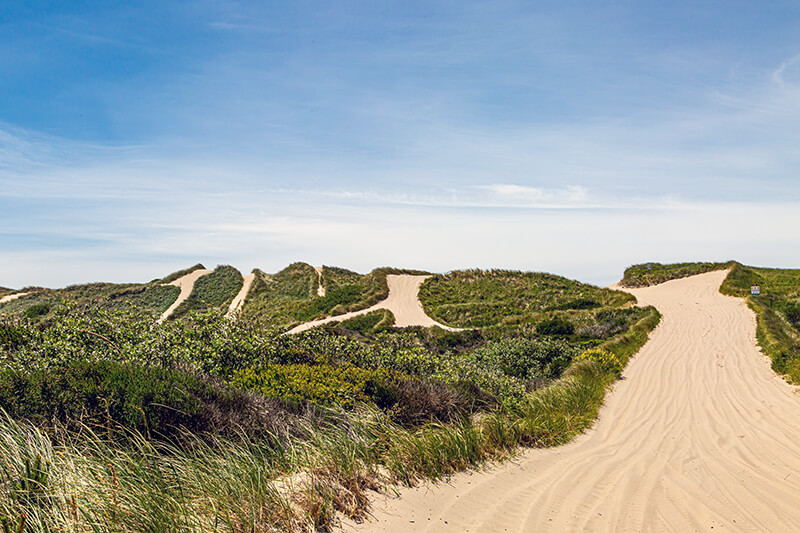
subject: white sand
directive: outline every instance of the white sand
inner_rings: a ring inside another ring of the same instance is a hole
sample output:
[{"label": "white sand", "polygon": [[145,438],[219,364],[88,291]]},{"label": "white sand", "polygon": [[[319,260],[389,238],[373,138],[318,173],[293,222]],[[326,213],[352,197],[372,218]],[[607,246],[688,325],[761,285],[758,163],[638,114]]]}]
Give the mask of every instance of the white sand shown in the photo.
[{"label": "white sand", "polygon": [[378,310],[386,309],[392,312],[395,318],[395,327],[422,326],[426,327],[437,326],[447,330],[454,331],[455,329],[440,324],[426,315],[418,298],[419,287],[428,276],[398,275],[388,275],[387,280],[389,288],[389,293],[386,299],[367,309],[343,314],[302,324],[290,330],[289,334],[298,333],[327,323],[343,321]]},{"label": "white sand", "polygon": [[13,301],[26,295],[31,293],[23,292],[25,293],[18,293],[5,296],[1,298],[0,299],[0,304],[2,304]]},{"label": "white sand", "polygon": [[199,278],[212,272],[212,270],[202,269],[198,269],[187,274],[167,284],[180,287],[180,294],[173,304],[165,311],[157,321],[158,323],[162,322],[172,314],[178,306],[190,296],[195,283]]},{"label": "white sand", "polygon": [[251,273],[243,276],[243,285],[239,292],[229,306],[227,317],[233,317],[236,312],[240,310],[244,303],[255,278],[255,273]]},{"label": "white sand", "polygon": [[528,451],[517,460],[483,472],[458,474],[448,483],[400,490],[400,499],[380,497],[375,501],[374,518],[365,524],[344,523],[346,532],[425,532],[740,531],[790,532],[800,530],[800,398],[794,389],[771,371],[769,361],[756,346],[754,316],[742,300],[723,296],[717,290],[727,273],[714,272],[631,291],[643,305],[654,304],[664,315],[661,323],[607,398],[595,427],[563,447]]},{"label": "white sand", "polygon": [[323,285],[322,275],[323,271],[322,267],[314,267],[317,273],[318,277],[318,283],[317,294],[319,297],[323,297],[327,294],[325,288]]}]

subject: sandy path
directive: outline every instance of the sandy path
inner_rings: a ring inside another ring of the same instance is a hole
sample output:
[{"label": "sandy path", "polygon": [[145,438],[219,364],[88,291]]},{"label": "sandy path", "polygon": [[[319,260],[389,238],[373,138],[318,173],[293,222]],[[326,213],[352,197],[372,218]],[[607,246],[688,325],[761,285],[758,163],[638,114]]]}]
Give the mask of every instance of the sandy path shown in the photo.
[{"label": "sandy path", "polygon": [[437,326],[447,330],[454,331],[455,329],[440,324],[426,315],[418,298],[419,287],[428,276],[398,275],[388,275],[387,280],[389,288],[389,293],[386,299],[367,309],[343,314],[302,324],[287,332],[291,334],[307,330],[327,323],[343,321],[381,309],[387,309],[392,312],[395,317],[395,326],[399,327],[418,326],[430,327]]},{"label": "sandy path", "polygon": [[0,299],[0,304],[2,304],[13,301],[26,295],[31,293],[24,292],[26,293],[18,293],[5,296],[1,298]]},{"label": "sandy path", "polygon": [[240,310],[244,303],[255,278],[255,273],[251,273],[243,276],[243,285],[239,292],[229,306],[227,317],[232,317],[236,312]]},{"label": "sandy path", "polygon": [[724,296],[717,292],[726,272],[714,272],[632,291],[643,305],[654,304],[663,314],[662,322],[608,397],[594,428],[563,447],[528,451],[517,460],[484,472],[459,474],[448,484],[401,490],[401,498],[377,500],[371,523],[344,525],[346,531],[434,532],[693,531],[798,531],[800,527],[800,398],[794,389],[771,371],[768,360],[756,347],[754,315],[741,300]]},{"label": "sandy path", "polygon": [[327,294],[325,288],[323,285],[323,281],[322,277],[323,271],[322,267],[313,267],[317,273],[318,277],[318,283],[317,294],[319,297],[323,297]]},{"label": "sandy path", "polygon": [[212,270],[202,269],[198,269],[187,274],[167,284],[180,287],[180,294],[173,304],[165,311],[157,321],[158,323],[162,322],[172,314],[179,305],[189,297],[193,289],[195,282],[201,277],[212,272]]}]

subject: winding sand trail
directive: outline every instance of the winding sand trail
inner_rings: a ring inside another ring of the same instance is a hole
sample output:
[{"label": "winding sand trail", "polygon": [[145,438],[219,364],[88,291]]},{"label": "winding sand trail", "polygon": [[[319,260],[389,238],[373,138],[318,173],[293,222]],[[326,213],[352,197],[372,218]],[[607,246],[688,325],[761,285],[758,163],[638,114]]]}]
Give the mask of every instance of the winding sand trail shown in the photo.
[{"label": "winding sand trail", "polygon": [[2,304],[13,301],[24,296],[31,293],[25,292],[23,293],[18,293],[5,296],[0,298],[0,304]]},{"label": "winding sand trail", "polygon": [[255,273],[251,273],[243,276],[243,285],[239,292],[230,303],[228,313],[225,315],[230,319],[236,312],[240,310],[244,303],[255,278]]},{"label": "winding sand trail", "polygon": [[400,490],[400,498],[382,496],[374,504],[374,518],[363,524],[343,523],[347,532],[429,532],[730,531],[792,532],[800,530],[800,395],[771,370],[768,360],[755,344],[755,317],[742,300],[721,295],[717,290],[727,274],[724,270],[673,281],[653,287],[631,290],[642,305],[654,304],[664,316],[661,323],[610,393],[594,427],[563,447],[527,451],[517,460],[484,471],[455,475],[449,483]]},{"label": "winding sand trail", "polygon": [[157,321],[157,323],[161,323],[169,317],[175,310],[182,303],[190,296],[196,281],[201,277],[214,271],[205,269],[204,269],[197,269],[167,284],[179,287],[180,289],[180,294],[173,304],[163,313]]},{"label": "winding sand trail", "polygon": [[457,329],[445,326],[435,321],[426,315],[418,298],[419,289],[421,285],[428,276],[402,275],[387,275],[389,291],[387,298],[369,308],[309,322],[300,325],[288,331],[287,334],[295,334],[327,323],[343,321],[381,309],[386,309],[392,312],[395,318],[395,327],[419,326],[427,327],[436,326],[453,332]]}]

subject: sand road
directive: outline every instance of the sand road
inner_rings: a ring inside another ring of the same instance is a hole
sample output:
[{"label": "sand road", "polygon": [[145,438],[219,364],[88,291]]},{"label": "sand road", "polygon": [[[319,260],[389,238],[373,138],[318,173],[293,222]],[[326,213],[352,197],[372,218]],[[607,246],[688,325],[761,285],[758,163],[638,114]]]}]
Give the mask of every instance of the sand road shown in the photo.
[{"label": "sand road", "polygon": [[663,314],[662,322],[637,356],[632,361],[608,398],[594,427],[566,446],[542,450],[530,450],[515,461],[482,472],[459,474],[448,483],[400,490],[400,496],[375,500],[372,519],[365,524],[343,524],[346,531],[432,532],[697,531],[746,531],[783,532],[800,531],[800,395],[771,371],[768,360],[755,345],[755,317],[742,300],[724,296],[717,292],[726,272],[714,272],[632,291],[643,305],[654,304]]},{"label": "sand road", "polygon": [[178,297],[168,309],[163,312],[157,322],[160,323],[167,319],[178,307],[182,303],[190,296],[196,282],[199,278],[212,272],[212,270],[204,269],[197,269],[167,284],[180,287],[180,292]]},{"label": "sand road", "polygon": [[288,331],[289,334],[298,333],[327,323],[343,321],[381,309],[387,309],[392,312],[395,318],[395,327],[422,326],[426,327],[437,326],[447,330],[454,331],[454,329],[443,325],[435,321],[426,315],[418,297],[419,289],[421,285],[428,276],[400,275],[387,275],[389,291],[387,298],[366,309],[334,316],[302,324]]},{"label": "sand road", "polygon": [[244,304],[256,275],[254,272],[243,276],[243,284],[240,290],[229,305],[229,309],[226,316],[230,318],[234,316],[236,312],[240,310]]}]

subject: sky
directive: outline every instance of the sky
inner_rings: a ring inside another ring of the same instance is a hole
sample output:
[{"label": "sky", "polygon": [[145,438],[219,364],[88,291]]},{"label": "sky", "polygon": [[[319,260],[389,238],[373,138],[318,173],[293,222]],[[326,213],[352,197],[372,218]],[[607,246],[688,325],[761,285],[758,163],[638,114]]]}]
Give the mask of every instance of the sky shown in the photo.
[{"label": "sky", "polygon": [[478,267],[545,271],[604,286],[621,278],[624,268],[634,263],[730,260],[761,266],[800,267],[800,5],[795,1],[491,1],[159,1],[117,2],[4,0],[0,8],[0,287],[59,286],[90,281],[146,281],[198,262],[275,272],[295,261],[339,266],[365,273],[381,265],[441,271]]}]

